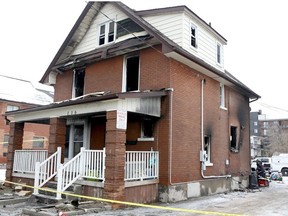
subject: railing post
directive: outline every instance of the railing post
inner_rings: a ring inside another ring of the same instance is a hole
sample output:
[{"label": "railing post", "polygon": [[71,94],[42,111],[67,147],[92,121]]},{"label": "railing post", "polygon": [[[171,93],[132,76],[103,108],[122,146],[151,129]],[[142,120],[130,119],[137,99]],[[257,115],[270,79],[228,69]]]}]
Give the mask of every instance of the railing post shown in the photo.
[{"label": "railing post", "polygon": [[62,198],[61,195],[62,190],[63,174],[63,164],[60,163],[58,171],[57,187],[57,190],[56,199],[60,200]]},{"label": "railing post", "polygon": [[105,163],[106,159],[106,155],[105,146],[103,149],[103,160],[102,158],[103,162],[102,172],[103,184],[105,181],[105,170],[106,168]]},{"label": "railing post", "polygon": [[57,147],[57,167],[56,165],[57,169],[58,170],[59,170],[61,162],[61,147]]},{"label": "railing post", "polygon": [[83,175],[84,174],[86,169],[84,161],[85,161],[85,154],[84,152],[85,148],[83,147],[81,147],[80,152],[81,152],[80,157],[80,169],[79,171],[81,179]]},{"label": "railing post", "polygon": [[38,190],[39,184],[40,167],[40,162],[36,162],[35,167],[35,172],[34,187],[34,193],[32,194],[36,195],[34,194],[39,194]]}]

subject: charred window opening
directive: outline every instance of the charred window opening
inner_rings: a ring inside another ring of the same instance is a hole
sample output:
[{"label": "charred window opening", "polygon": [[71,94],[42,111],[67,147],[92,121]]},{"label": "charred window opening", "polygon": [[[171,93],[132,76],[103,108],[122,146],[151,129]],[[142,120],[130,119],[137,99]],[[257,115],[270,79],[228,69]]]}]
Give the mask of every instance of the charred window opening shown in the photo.
[{"label": "charred window opening", "polygon": [[74,97],[78,97],[83,95],[84,91],[84,86],[85,70],[83,69],[79,70],[74,70]]},{"label": "charred window opening", "polygon": [[135,91],[139,90],[139,56],[134,56],[126,59],[126,91]]},{"label": "charred window opening", "polygon": [[232,151],[236,151],[238,150],[237,141],[237,127],[233,126],[231,126],[230,131],[230,146]]},{"label": "charred window opening", "polygon": [[141,137],[144,138],[152,138],[153,136],[154,124],[152,120],[150,119],[143,119],[142,122],[141,133]]},{"label": "charred window opening", "polygon": [[134,22],[129,18],[127,19],[122,20],[118,22],[117,23],[117,38],[133,33],[138,32],[144,31],[139,25]]},{"label": "charred window opening", "polygon": [[204,138],[204,151],[205,151],[207,156],[206,158],[206,162],[211,162],[211,137],[207,135],[205,135]]}]

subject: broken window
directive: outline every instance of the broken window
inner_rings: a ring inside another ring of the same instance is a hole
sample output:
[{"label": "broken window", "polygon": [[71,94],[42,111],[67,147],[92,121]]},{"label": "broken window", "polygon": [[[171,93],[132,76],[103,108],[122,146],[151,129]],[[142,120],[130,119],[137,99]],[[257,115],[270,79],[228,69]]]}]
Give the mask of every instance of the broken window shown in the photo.
[{"label": "broken window", "polygon": [[231,126],[230,129],[230,146],[232,151],[236,151],[238,150],[237,141],[237,127],[233,126]]},{"label": "broken window", "polygon": [[211,161],[211,137],[207,135],[205,135],[204,138],[204,150],[206,153],[207,158],[206,156],[206,162],[210,163]]},{"label": "broken window", "polygon": [[141,131],[141,138],[152,138],[153,136],[153,121],[150,119],[144,119],[142,120]]},{"label": "broken window", "polygon": [[191,42],[190,42],[192,47],[197,48],[197,32],[196,31],[197,29],[195,25],[191,23]]},{"label": "broken window", "polygon": [[73,97],[73,98],[81,96],[84,94],[84,86],[85,70],[83,69],[76,69],[78,70],[74,70],[74,77],[73,94],[72,93]]},{"label": "broken window", "polygon": [[117,22],[117,38],[133,33],[140,32],[144,31],[141,27],[129,18],[122,20]]},{"label": "broken window", "polygon": [[133,56],[131,57],[127,57],[126,60],[126,73],[124,73],[124,83],[125,89],[122,90],[127,92],[132,91],[138,91],[139,89],[139,56]]},{"label": "broken window", "polygon": [[108,22],[99,26],[99,40],[98,42],[99,46],[102,45],[112,42],[115,40],[115,23],[113,20],[112,22]]}]

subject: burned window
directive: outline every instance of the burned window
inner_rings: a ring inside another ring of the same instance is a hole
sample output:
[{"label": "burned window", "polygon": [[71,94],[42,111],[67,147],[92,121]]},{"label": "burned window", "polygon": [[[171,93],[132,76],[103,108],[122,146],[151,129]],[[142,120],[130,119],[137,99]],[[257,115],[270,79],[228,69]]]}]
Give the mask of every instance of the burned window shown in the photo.
[{"label": "burned window", "polygon": [[144,138],[152,138],[153,136],[153,131],[154,125],[152,120],[150,119],[144,119],[142,120],[141,133],[141,137]]},{"label": "burned window", "polygon": [[138,32],[144,31],[139,25],[134,22],[129,18],[127,19],[122,20],[118,22],[117,23],[117,38],[133,33]]},{"label": "burned window", "polygon": [[73,97],[78,97],[83,95],[84,93],[84,86],[85,70],[83,69],[79,70],[74,70],[74,86]]},{"label": "burned window", "polygon": [[207,156],[206,158],[206,162],[210,163],[211,161],[211,137],[207,135],[205,135],[204,138],[204,151],[205,151]]},{"label": "burned window", "polygon": [[237,127],[233,126],[231,126],[230,131],[230,147],[232,151],[236,151],[238,150],[237,141]]},{"label": "burned window", "polygon": [[124,89],[128,92],[129,91],[135,91],[139,90],[139,56],[134,56],[132,57],[128,57],[126,60],[126,89]]},{"label": "burned window", "polygon": [[190,43],[192,47],[197,48],[197,29],[195,25],[191,23],[191,32],[190,37],[191,35],[191,40],[190,42],[192,43]]}]

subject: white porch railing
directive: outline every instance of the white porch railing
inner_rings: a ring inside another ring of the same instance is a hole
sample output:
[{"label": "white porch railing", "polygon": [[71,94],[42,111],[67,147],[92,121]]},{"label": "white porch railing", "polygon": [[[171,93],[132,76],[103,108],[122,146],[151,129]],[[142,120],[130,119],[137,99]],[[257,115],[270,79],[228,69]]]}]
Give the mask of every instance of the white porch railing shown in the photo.
[{"label": "white porch railing", "polygon": [[58,169],[57,194],[56,199],[61,199],[61,192],[65,191],[68,187],[72,185],[76,180],[82,177],[89,179],[95,179],[104,180],[105,158],[105,148],[102,150],[85,150],[82,146],[80,153],[78,154],[64,165],[61,164],[59,170]]},{"label": "white porch railing", "polygon": [[125,170],[125,181],[138,180],[143,181],[141,180],[152,179],[156,179],[158,178],[159,170],[159,152],[153,151],[127,151],[126,153]]},{"label": "white porch railing", "polygon": [[34,194],[38,194],[38,188],[42,187],[44,185],[55,176],[56,176],[57,172],[58,168],[59,170],[61,159],[61,147],[58,147],[56,152],[53,154],[51,156],[41,163],[40,162],[36,162],[35,169],[34,191]]},{"label": "white porch railing", "polygon": [[36,162],[42,162],[47,158],[48,152],[47,150],[15,150],[13,166],[13,172],[26,173],[34,174],[35,170],[35,166]]}]

